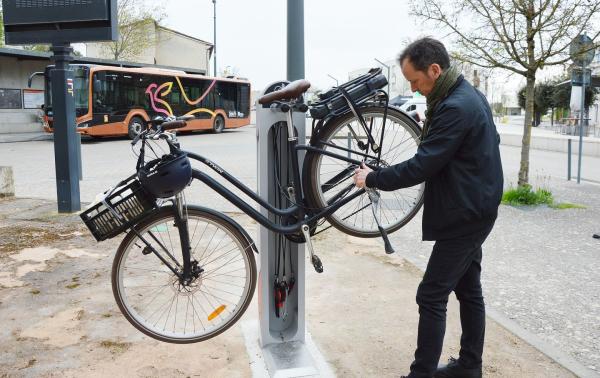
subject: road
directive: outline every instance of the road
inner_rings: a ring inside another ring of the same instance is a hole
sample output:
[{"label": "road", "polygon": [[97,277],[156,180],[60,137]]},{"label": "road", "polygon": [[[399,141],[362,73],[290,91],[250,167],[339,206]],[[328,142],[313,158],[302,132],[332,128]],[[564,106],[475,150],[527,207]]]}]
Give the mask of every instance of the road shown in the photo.
[{"label": "road", "polygon": [[[222,134],[196,134],[180,136],[180,142],[184,148],[212,159],[251,188],[256,188],[256,129],[253,125],[240,129],[227,131]],[[13,167],[17,196],[39,198],[56,199],[53,144],[51,140],[0,144],[0,165]],[[81,201],[90,202],[98,194],[128,175],[134,172],[136,159],[126,138],[95,141],[86,141],[82,142],[83,179],[81,183]],[[530,178],[532,183],[544,185],[548,178],[567,179],[567,155],[563,153],[535,150],[530,151]],[[503,165],[507,185],[516,184],[520,160],[520,147],[501,146]],[[600,182],[600,158],[583,156],[582,175],[584,179]],[[189,200],[213,204],[219,198],[201,188],[189,191]],[[576,174],[576,156],[573,155],[572,172]],[[222,204],[222,209],[234,209],[226,204]]]}]

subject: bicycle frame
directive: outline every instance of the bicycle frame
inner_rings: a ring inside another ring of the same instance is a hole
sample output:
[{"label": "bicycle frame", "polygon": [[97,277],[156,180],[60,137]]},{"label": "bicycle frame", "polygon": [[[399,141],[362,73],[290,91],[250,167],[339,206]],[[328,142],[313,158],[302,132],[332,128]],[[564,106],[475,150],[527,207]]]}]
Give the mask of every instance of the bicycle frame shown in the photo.
[{"label": "bicycle frame", "polygon": [[[263,226],[274,232],[282,234],[292,234],[300,231],[303,224],[310,224],[320,219],[328,216],[346,204],[365,193],[366,192],[362,189],[351,195],[334,202],[328,206],[319,211],[314,213],[304,214],[304,210],[302,207],[295,205],[285,209],[279,209],[274,207],[260,197],[253,191],[226,171],[210,160],[198,154],[187,152],[189,157],[206,165],[245,194],[272,213],[281,216],[292,215],[296,216],[299,221],[294,224],[285,226],[275,224],[262,214],[235,194],[207,174],[197,169],[192,169],[192,177],[204,183]],[[303,203],[304,197],[301,188],[300,183],[294,182],[295,189],[298,194],[296,198],[298,203]],[[341,159],[358,165],[362,164],[359,160],[350,159],[340,155],[328,153],[329,156],[339,157]],[[302,149],[312,148],[312,146],[294,146],[295,154]],[[292,160],[292,167],[299,172],[299,167],[296,159],[296,165]],[[324,152],[321,150],[315,149],[317,151]],[[306,219],[303,215],[307,215]]]},{"label": "bicycle frame", "polygon": [[[311,209],[307,212],[304,206],[305,199],[301,184],[298,157],[300,151],[308,151],[329,156],[359,166],[363,163],[375,170],[379,167],[370,163],[379,161],[381,151],[377,151],[375,156],[327,143],[324,144],[344,152],[351,152],[363,157],[363,161],[354,159],[310,145],[299,145],[296,138],[288,138],[288,145],[293,152],[291,156],[291,164],[297,203],[302,206],[294,205],[283,209],[274,207],[248,187],[214,162],[198,154],[189,151],[181,150],[186,153],[188,157],[207,166],[272,214],[283,216],[293,216],[298,220],[295,224],[284,225],[276,224],[238,196],[207,174],[197,169],[192,169],[192,178],[204,183],[246,214],[263,226],[274,232],[287,235],[300,232],[303,225],[310,225],[321,219],[326,217],[353,200],[367,192],[363,188],[348,196],[346,191],[342,191],[329,201],[329,205],[319,210]],[[180,240],[182,248],[183,269],[181,273],[147,241],[138,232],[135,227],[131,228],[153,253],[175,274],[185,282],[191,279],[193,266],[187,223],[186,211],[181,193],[175,197],[173,203],[176,210],[175,219],[175,224],[180,231]],[[323,185],[326,186],[332,182],[337,182],[351,172],[352,166],[341,172]],[[149,232],[150,236],[156,241],[178,268],[182,267],[163,245]],[[366,130],[369,136],[366,151],[372,147],[371,127]],[[171,147],[179,149],[178,145],[168,142]],[[291,115],[287,120],[291,121]],[[383,139],[383,131],[380,139]]]}]

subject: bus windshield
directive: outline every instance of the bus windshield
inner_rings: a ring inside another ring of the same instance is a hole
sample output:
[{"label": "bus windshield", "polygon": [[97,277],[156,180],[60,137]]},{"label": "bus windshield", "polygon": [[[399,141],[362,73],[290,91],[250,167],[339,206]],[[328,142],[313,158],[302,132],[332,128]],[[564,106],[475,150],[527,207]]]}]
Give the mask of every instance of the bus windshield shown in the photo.
[{"label": "bus windshield", "polygon": [[[74,81],[74,95],[76,116],[79,117],[87,113],[88,113],[89,103],[89,69],[85,66],[72,66]],[[46,71],[45,96],[45,111],[48,116],[52,116],[52,89],[50,77],[50,73],[53,67],[48,67]]]}]

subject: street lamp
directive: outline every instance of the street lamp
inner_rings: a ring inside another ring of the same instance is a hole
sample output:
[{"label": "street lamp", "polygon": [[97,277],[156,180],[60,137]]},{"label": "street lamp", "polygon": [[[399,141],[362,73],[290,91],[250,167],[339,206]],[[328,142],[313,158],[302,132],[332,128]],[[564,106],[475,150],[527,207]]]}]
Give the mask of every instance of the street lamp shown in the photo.
[{"label": "street lamp", "polygon": [[390,66],[382,62],[376,58],[373,59],[376,61],[387,69],[387,80],[388,82],[387,87],[387,92],[389,97],[390,95]]},{"label": "street lamp", "polygon": [[214,77],[217,77],[217,64],[216,43],[216,0],[212,0],[213,4],[213,23],[214,27],[213,44],[214,65]]},{"label": "street lamp", "polygon": [[338,79],[337,79],[331,75],[329,74],[326,75],[328,76],[336,82],[336,87],[340,86],[339,85]]}]

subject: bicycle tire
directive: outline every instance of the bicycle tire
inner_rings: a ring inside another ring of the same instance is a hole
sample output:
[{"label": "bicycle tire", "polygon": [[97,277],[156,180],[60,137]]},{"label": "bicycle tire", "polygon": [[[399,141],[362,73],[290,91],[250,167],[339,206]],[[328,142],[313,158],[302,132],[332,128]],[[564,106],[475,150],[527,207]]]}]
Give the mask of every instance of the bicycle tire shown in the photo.
[{"label": "bicycle tire", "polygon": [[[155,339],[166,342],[181,344],[199,342],[215,337],[235,324],[247,309],[252,299],[256,284],[257,274],[253,251],[250,243],[226,216],[212,213],[191,205],[187,210],[192,258],[197,260],[200,266],[206,268],[195,281],[195,285],[185,287],[180,284],[177,276],[151,252],[144,250],[145,245],[134,232],[130,232],[121,243],[114,258],[111,276],[113,294],[120,310],[127,320],[138,330]],[[135,229],[159,250],[158,239],[165,247],[170,246],[172,254],[181,262],[181,248],[177,251],[179,233],[174,224],[174,208],[166,207],[149,216],[138,224]],[[144,316],[152,311],[158,312],[163,305],[169,306],[169,311],[162,310],[162,314],[154,321],[153,315]],[[152,307],[160,295],[168,300],[157,307]],[[151,286],[136,286],[147,281]],[[209,285],[221,285],[219,290]],[[199,257],[199,246],[204,249]],[[225,253],[218,251],[226,247]],[[157,238],[151,238],[149,231]],[[186,313],[179,312],[185,307]],[[167,313],[163,322],[163,313]],[[173,309],[175,314],[170,318]]]},{"label": "bicycle tire", "polygon": [[[306,154],[304,169],[304,183],[308,205],[314,208],[323,208],[328,205],[327,201],[343,190],[347,190],[346,196],[358,190],[353,184],[352,177],[355,167],[344,161],[311,151]],[[413,156],[418,146],[421,130],[414,120],[401,111],[388,107],[384,138],[381,148],[384,166],[390,166],[401,162]],[[360,151],[357,138],[366,140],[366,134],[353,113],[348,113],[328,122],[315,138],[313,144],[317,147],[351,157],[357,160],[363,159],[353,151]],[[423,203],[424,183],[413,187],[391,192],[381,192],[380,221],[388,234],[400,229],[416,215]],[[342,232],[357,237],[378,237],[380,233],[374,220],[367,193],[365,193],[339,209],[327,218],[328,222]],[[375,106],[367,106],[360,109],[368,124],[373,123],[374,139],[378,144],[385,107]],[[323,188],[327,186],[327,180],[343,172],[343,179],[335,180],[336,184],[330,184],[331,188],[343,184],[342,189],[334,194],[325,194]],[[389,206],[399,206],[402,213],[400,217],[389,218],[393,210]],[[330,172],[322,172],[326,161],[337,166]],[[333,148],[324,143],[332,143],[348,149],[353,152],[343,151]],[[399,132],[403,133],[399,142],[396,141]],[[342,138],[345,145],[334,142]],[[357,222],[359,215],[362,221],[360,227]],[[403,210],[403,203],[408,204],[407,208]],[[381,210],[388,205],[388,212]],[[405,142],[407,145],[398,150]],[[413,190],[414,195],[408,195]],[[404,196],[408,196],[408,202]],[[349,130],[350,126],[354,133]]]}]

